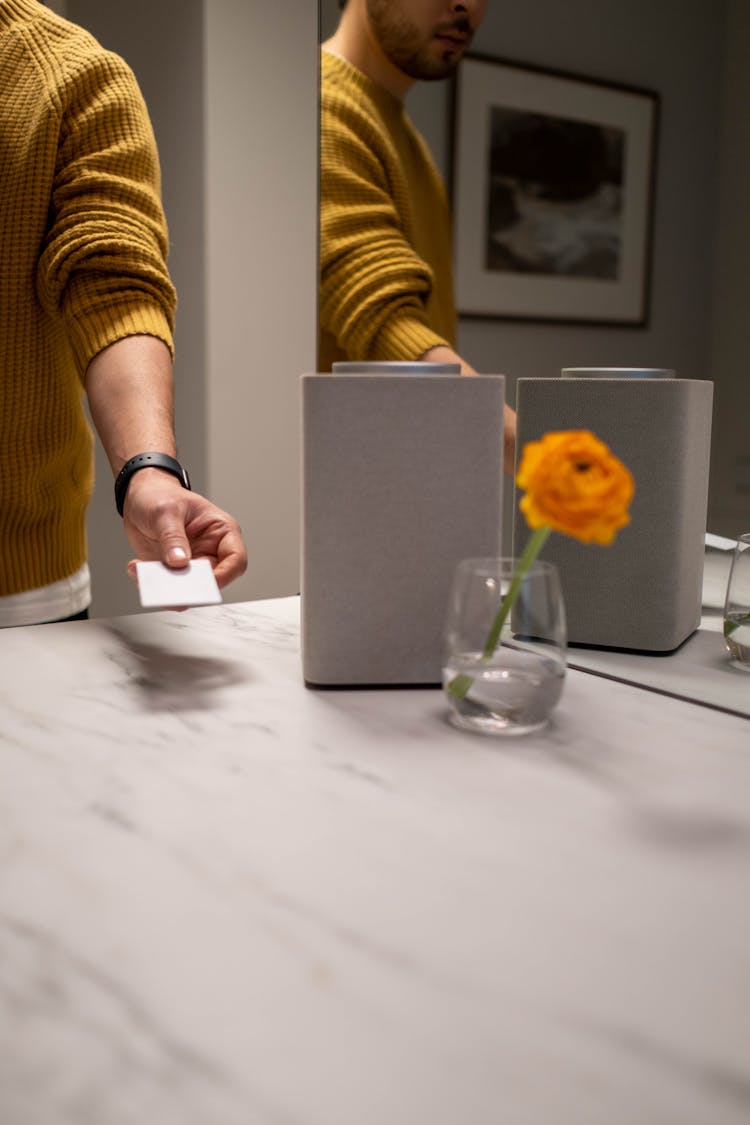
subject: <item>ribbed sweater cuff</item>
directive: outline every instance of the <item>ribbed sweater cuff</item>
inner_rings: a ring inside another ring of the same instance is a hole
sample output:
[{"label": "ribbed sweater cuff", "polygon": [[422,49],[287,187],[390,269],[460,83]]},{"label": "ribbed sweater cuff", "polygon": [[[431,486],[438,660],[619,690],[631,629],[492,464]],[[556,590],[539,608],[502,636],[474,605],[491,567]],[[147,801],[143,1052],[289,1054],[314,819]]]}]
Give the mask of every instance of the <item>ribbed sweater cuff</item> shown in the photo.
[{"label": "ribbed sweater cuff", "polygon": [[451,347],[450,343],[418,319],[404,316],[388,320],[379,331],[375,339],[373,349],[373,358],[385,361],[395,361],[416,360],[433,347],[442,346]]},{"label": "ribbed sweater cuff", "polygon": [[84,373],[92,359],[103,349],[120,339],[135,335],[153,336],[163,340],[173,355],[173,337],[169,321],[164,311],[159,305],[140,302],[98,308],[96,317],[89,316],[84,320],[69,322],[69,334],[76,361],[80,371]]}]

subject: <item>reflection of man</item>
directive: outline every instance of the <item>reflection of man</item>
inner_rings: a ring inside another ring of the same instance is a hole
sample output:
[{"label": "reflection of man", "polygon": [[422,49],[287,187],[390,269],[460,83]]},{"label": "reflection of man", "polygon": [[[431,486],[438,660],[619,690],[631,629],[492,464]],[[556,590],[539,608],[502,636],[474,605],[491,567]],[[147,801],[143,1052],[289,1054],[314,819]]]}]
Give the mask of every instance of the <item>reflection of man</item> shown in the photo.
[{"label": "reflection of man", "polygon": [[191,555],[210,558],[221,586],[243,573],[247,558],[236,521],[190,489],[175,456],[171,346],[174,293],[165,263],[167,236],[160,200],[158,159],[148,116],[133,75],[121,59],[102,49],[88,33],[59,18],[35,0],[0,0],[0,136],[3,148],[0,186],[0,626],[20,625],[85,615],[91,597],[85,538],[85,513],[92,486],[91,437],[81,405],[85,387],[96,428],[118,479],[117,498],[130,544],[139,557],[184,567]]},{"label": "reflection of man", "polygon": [[[323,45],[321,116],[321,195],[320,368],[325,371],[338,359],[383,360],[416,360],[459,363],[463,374],[476,374],[454,351],[456,324],[451,265],[450,224],[444,188],[426,145],[405,114],[402,99],[415,80],[443,79],[453,73],[484,15],[487,0],[340,0],[343,10],[336,33]],[[505,427],[506,468],[512,469],[516,415],[506,406]]]}]

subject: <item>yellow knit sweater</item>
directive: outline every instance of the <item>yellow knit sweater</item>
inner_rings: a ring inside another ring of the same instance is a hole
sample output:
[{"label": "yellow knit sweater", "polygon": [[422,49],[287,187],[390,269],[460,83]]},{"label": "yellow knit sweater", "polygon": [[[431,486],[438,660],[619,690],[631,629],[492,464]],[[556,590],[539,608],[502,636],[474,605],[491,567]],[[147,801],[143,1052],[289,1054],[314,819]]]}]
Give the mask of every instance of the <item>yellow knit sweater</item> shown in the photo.
[{"label": "yellow knit sweater", "polygon": [[325,51],[321,52],[320,318],[319,369],[327,372],[335,360],[414,360],[436,344],[455,346],[456,319],[453,294],[449,211],[442,181],[425,144],[406,116],[401,102],[342,59]]},{"label": "yellow knit sweater", "polygon": [[86,561],[85,511],[93,482],[92,441],[82,408],[83,376],[91,359],[107,345],[126,335],[145,334],[160,337],[171,347],[175,295],[166,269],[167,233],[161,205],[158,160],[149,119],[133,75],[121,59],[103,50],[88,33],[65,21],[34,0],[4,0],[0,5],[0,402],[0,596],[48,585],[73,573]]}]

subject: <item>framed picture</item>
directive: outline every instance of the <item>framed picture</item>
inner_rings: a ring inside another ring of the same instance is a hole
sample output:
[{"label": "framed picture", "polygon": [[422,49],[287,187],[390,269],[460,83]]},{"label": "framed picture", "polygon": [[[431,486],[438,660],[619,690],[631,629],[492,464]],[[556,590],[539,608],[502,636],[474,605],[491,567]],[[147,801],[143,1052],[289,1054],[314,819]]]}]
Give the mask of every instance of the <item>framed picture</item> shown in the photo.
[{"label": "framed picture", "polygon": [[463,316],[642,326],[648,321],[649,286],[658,96],[652,91],[607,83],[470,54],[461,65],[454,85],[452,178],[457,306]]}]

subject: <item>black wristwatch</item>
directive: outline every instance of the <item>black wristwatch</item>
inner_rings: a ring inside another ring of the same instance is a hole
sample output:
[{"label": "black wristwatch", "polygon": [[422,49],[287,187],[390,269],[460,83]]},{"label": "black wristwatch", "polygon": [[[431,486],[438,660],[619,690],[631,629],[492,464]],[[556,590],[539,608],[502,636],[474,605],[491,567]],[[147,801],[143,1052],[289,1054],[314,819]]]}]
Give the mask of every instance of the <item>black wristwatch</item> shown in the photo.
[{"label": "black wristwatch", "polygon": [[190,480],[187,472],[175,458],[160,452],[145,452],[137,455],[128,460],[123,466],[117,476],[114,484],[115,500],[118,513],[123,516],[124,503],[130,480],[135,473],[144,468],[157,468],[168,472],[177,478],[184,489],[191,490]]}]

